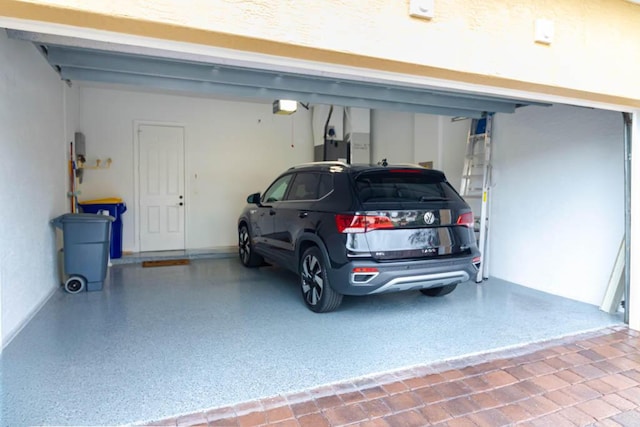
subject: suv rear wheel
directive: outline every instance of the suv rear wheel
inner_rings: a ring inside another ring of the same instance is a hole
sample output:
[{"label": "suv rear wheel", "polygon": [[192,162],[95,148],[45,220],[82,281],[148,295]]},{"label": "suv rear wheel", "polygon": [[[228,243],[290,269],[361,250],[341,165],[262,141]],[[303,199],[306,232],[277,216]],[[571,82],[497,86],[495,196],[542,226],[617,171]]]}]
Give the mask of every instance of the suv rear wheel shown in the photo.
[{"label": "suv rear wheel", "polygon": [[239,249],[239,256],[242,263],[245,267],[256,267],[260,266],[263,262],[262,257],[254,252],[251,243],[251,237],[248,230],[247,226],[243,224],[239,229],[238,233]]},{"label": "suv rear wheel", "polygon": [[433,297],[439,297],[444,296],[452,292],[457,288],[457,284],[451,284],[453,285],[448,285],[440,287],[429,288],[425,289],[421,289],[420,292],[425,295]]},{"label": "suv rear wheel", "polygon": [[299,271],[300,275],[302,295],[305,303],[310,310],[320,313],[332,311],[336,309],[341,303],[343,296],[332,289],[329,283],[328,277],[326,273],[325,264],[322,254],[318,247],[311,247],[304,252],[301,258]]}]

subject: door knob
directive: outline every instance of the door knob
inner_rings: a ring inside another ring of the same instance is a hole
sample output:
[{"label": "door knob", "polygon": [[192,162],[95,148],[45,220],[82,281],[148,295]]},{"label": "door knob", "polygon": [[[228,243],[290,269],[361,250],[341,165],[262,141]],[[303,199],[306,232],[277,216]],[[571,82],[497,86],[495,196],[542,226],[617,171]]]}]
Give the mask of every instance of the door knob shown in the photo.
[{"label": "door knob", "polygon": [[181,199],[183,199],[183,196],[181,195],[178,197]]},{"label": "door knob", "polygon": [[299,218],[306,218],[308,216],[308,212],[304,211],[303,212],[299,212]]},{"label": "door knob", "polygon": [[183,206],[183,204],[185,203],[181,202],[180,201],[179,206]]}]

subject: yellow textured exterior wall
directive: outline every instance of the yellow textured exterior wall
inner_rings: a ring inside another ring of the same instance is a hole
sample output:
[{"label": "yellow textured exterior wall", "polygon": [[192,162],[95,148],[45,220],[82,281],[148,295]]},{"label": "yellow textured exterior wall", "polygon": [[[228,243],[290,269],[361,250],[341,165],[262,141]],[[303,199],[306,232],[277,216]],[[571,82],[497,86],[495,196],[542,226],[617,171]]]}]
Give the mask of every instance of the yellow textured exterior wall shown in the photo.
[{"label": "yellow textured exterior wall", "polygon": [[[430,21],[409,17],[408,0],[57,0],[0,0],[0,15],[53,22],[210,45],[405,73],[618,103],[640,107],[640,5],[622,0],[435,0],[435,17]],[[550,46],[534,43],[534,21],[539,18],[550,19],[555,23],[555,38]]]}]

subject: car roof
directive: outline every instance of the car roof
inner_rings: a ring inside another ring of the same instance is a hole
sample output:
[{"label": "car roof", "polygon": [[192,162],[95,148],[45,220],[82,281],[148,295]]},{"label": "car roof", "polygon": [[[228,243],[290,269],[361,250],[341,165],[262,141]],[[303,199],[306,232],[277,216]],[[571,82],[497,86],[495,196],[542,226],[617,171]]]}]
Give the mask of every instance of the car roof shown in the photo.
[{"label": "car roof", "polygon": [[382,171],[396,169],[414,169],[430,175],[445,175],[440,170],[428,169],[418,165],[412,164],[391,164],[384,166],[380,165],[362,164],[348,164],[343,162],[333,161],[323,161],[321,162],[312,162],[301,164],[292,167],[287,171],[302,170],[324,171],[341,172],[348,172],[358,174],[364,172],[369,172]]}]

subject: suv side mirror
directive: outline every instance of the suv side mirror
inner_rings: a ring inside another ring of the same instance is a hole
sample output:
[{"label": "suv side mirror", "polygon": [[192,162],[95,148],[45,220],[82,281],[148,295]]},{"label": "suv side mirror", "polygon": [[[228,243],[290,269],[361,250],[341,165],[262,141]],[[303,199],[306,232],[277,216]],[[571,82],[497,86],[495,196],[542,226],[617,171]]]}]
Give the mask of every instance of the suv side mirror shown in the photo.
[{"label": "suv side mirror", "polygon": [[260,193],[253,193],[247,197],[247,203],[251,204],[255,204],[259,205],[260,203]]}]

